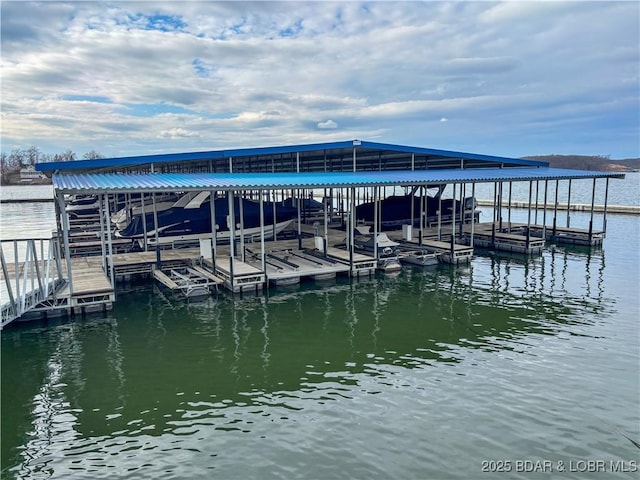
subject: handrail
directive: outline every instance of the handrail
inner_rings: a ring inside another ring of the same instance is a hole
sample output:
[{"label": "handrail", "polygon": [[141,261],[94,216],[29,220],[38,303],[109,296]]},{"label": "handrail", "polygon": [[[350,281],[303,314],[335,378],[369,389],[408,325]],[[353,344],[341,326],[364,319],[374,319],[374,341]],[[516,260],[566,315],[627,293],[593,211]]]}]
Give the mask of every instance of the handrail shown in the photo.
[{"label": "handrail", "polygon": [[[64,283],[64,277],[57,238],[13,239],[0,240],[0,261],[3,280],[0,284],[0,308],[1,312],[0,329],[39,305],[48,298],[50,294],[55,294],[57,289]],[[8,263],[5,254],[5,249],[11,250],[12,263]]]}]

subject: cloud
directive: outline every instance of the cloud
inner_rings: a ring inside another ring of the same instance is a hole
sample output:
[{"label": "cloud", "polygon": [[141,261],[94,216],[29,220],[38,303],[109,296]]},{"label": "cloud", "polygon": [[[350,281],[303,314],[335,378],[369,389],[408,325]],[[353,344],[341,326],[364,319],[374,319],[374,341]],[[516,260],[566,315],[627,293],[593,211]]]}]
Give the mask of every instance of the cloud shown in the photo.
[{"label": "cloud", "polygon": [[334,129],[338,128],[338,124],[334,121],[329,119],[329,120],[317,123],[317,127],[320,129]]},{"label": "cloud", "polygon": [[[640,6],[635,2],[373,2],[367,3],[193,2],[167,3],[145,2],[26,2],[1,2],[2,52],[1,109],[4,145],[37,146],[44,151],[92,149],[109,156],[360,138],[387,142],[515,156],[543,152],[610,154],[615,158],[639,156],[639,25]],[[429,126],[455,115],[455,122],[435,134]]]},{"label": "cloud", "polygon": [[169,130],[165,130],[161,131],[158,135],[159,138],[172,138],[170,139],[195,137],[200,136],[197,132],[191,131],[186,130],[182,128],[173,128]]}]

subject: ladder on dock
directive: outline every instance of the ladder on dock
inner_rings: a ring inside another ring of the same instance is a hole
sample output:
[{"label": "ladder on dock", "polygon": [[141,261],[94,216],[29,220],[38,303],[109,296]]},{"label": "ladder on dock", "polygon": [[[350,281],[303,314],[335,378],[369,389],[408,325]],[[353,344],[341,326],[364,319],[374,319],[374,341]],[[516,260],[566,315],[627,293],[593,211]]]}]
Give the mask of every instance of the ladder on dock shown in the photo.
[{"label": "ladder on dock", "polygon": [[[66,284],[60,259],[57,242],[53,239],[26,239],[6,240],[0,241],[0,261],[2,272],[2,283],[0,284],[1,328],[24,315],[61,290]],[[13,262],[8,262],[4,250],[10,251]]]}]

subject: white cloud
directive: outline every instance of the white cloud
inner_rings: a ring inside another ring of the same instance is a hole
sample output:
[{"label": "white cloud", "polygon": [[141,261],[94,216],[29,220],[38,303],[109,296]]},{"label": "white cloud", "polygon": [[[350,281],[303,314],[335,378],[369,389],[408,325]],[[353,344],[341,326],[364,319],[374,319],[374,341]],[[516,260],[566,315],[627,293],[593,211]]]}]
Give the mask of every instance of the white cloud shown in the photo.
[{"label": "white cloud", "polygon": [[329,120],[317,123],[317,127],[320,129],[334,129],[338,128],[338,124],[334,121],[330,119]]},{"label": "white cloud", "polygon": [[[93,149],[107,156],[360,138],[388,142],[518,156],[540,151],[638,156],[639,15],[640,7],[636,2],[593,3],[589,2],[384,2],[360,3],[194,2],[166,3],[121,1],[108,4],[89,2],[2,2],[2,107],[3,145],[38,146],[44,151]],[[455,115],[456,122],[433,136],[429,125]]]},{"label": "white cloud", "polygon": [[201,136],[197,132],[191,131],[186,130],[182,128],[171,128],[173,129],[165,130],[161,131],[158,135],[159,138],[170,138],[172,139],[190,137],[196,137]]}]

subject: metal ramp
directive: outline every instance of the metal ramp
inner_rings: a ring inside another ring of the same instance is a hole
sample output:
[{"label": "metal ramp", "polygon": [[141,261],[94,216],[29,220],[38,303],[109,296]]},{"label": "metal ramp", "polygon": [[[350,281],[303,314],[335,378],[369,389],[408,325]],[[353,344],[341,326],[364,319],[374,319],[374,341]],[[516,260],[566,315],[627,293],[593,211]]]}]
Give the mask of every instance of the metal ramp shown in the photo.
[{"label": "metal ramp", "polygon": [[[2,281],[0,285],[0,300],[1,318],[0,329],[29,312],[60,290],[66,285],[60,260],[58,242],[52,239],[30,239],[4,240],[0,242],[0,260],[2,271]],[[10,251],[13,262],[8,262],[4,250]]]}]

